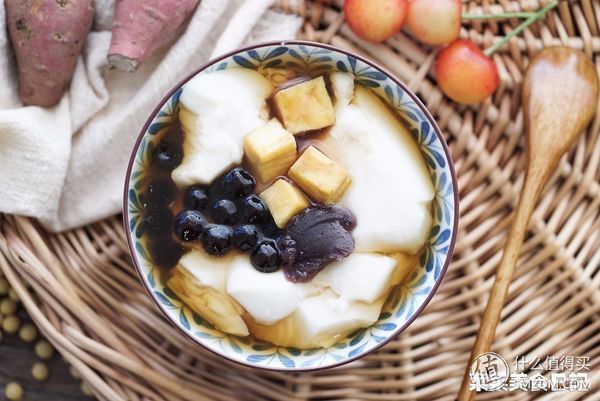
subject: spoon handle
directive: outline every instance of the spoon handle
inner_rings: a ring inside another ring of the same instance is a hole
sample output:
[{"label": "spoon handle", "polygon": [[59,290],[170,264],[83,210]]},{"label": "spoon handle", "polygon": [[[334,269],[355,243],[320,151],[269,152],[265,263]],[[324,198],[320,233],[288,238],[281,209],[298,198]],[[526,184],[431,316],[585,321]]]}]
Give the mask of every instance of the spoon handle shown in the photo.
[{"label": "spoon handle", "polygon": [[517,209],[511,225],[504,251],[486,307],[465,373],[457,399],[461,401],[469,401],[474,399],[476,393],[468,388],[471,382],[470,369],[475,359],[481,354],[489,351],[493,341],[494,336],[514,273],[522,244],[526,234],[529,221],[547,174],[531,174],[531,169],[526,175]]}]

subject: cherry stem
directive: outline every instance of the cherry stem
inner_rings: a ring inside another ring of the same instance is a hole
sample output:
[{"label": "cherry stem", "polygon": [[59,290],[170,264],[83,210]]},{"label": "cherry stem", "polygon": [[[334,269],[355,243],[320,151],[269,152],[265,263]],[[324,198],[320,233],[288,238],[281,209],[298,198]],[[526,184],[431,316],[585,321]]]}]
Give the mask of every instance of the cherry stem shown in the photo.
[{"label": "cherry stem", "polygon": [[547,5],[536,11],[530,12],[512,12],[493,14],[462,14],[462,20],[498,19],[527,18],[507,35],[495,44],[484,50],[484,55],[489,56],[507,43],[514,37],[522,32],[533,23],[544,18],[549,11],[557,6],[560,0],[553,0],[547,4]]}]

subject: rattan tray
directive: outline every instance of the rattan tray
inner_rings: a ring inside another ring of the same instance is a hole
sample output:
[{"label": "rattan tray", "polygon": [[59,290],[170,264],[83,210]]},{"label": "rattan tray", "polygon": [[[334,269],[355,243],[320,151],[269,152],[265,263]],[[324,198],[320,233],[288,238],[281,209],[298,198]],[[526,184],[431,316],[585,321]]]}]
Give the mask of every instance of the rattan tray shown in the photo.
[{"label": "rattan tray", "polygon": [[[441,125],[454,158],[459,179],[461,219],[454,259],[437,294],[422,316],[403,334],[380,351],[350,365],[315,373],[290,374],[259,372],[230,364],[187,341],[161,316],[143,290],[129,260],[120,216],[58,235],[47,234],[31,219],[3,215],[0,219],[0,266],[34,320],[67,361],[75,366],[100,400],[219,400],[452,400],[456,394],[500,256],[505,234],[523,177],[523,115],[520,102],[520,84],[529,59],[543,46],[563,44],[586,51],[600,69],[600,2],[596,0],[565,1],[543,21],[531,27],[493,56],[501,72],[501,86],[492,99],[477,107],[458,106],[448,101],[436,87],[430,70],[436,53],[401,34],[378,46],[360,41],[343,22],[339,1],[280,1],[275,7],[306,16],[301,38],[330,43],[363,54],[388,68],[418,93]],[[519,355],[584,355],[591,358],[591,391],[584,393],[505,393],[506,399],[600,399],[600,115],[568,155],[561,161],[535,212],[493,348],[510,361]],[[465,24],[461,34],[482,46],[491,45],[517,24],[514,20]],[[545,1],[478,0],[465,2],[465,10],[493,12],[538,9]],[[501,392],[479,395],[480,400],[500,398]]]}]

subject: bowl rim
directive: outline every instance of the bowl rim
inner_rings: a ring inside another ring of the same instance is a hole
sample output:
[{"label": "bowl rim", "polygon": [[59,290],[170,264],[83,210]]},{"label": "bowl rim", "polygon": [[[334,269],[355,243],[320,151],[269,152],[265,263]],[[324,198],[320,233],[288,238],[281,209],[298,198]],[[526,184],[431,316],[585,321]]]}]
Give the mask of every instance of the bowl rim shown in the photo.
[{"label": "bowl rim", "polygon": [[[307,40],[274,40],[254,44],[234,49],[208,61],[194,70],[180,81],[162,98],[146,120],[133,146],[129,160],[125,178],[123,202],[123,223],[127,244],[131,259],[142,285],[154,303],[165,317],[167,321],[186,337],[203,349],[238,365],[263,371],[300,373],[305,372],[313,372],[338,367],[355,361],[377,351],[396,338],[411,325],[427,306],[437,291],[442,282],[452,258],[458,229],[459,217],[459,203],[457,178],[453,160],[446,142],[437,123],[429,111],[413,91],[392,73],[374,62],[354,52],[331,45]],[[139,146],[150,125],[164,105],[184,84],[201,72],[225,59],[240,53],[259,48],[273,46],[287,46],[289,45],[301,45],[325,49],[353,57],[378,70],[402,89],[414,101],[433,128],[442,146],[451,175],[454,203],[454,221],[450,243],[444,264],[430,292],[421,305],[407,321],[399,327],[386,338],[369,350],[330,365],[305,368],[292,368],[263,366],[250,363],[232,358],[225,354],[207,347],[202,342],[180,327],[171,317],[157,299],[145,280],[145,276],[136,256],[135,247],[132,241],[129,225],[128,197],[131,173]]]}]

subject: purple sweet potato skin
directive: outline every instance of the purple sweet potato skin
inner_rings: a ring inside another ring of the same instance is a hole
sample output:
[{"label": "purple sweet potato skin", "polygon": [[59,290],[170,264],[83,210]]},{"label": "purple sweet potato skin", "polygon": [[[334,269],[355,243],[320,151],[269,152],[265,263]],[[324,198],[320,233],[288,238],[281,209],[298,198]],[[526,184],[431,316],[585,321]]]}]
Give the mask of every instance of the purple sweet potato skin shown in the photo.
[{"label": "purple sweet potato skin", "polygon": [[14,50],[18,66],[20,99],[24,104],[50,107],[57,104],[70,82],[79,55],[93,21],[93,0],[5,0],[6,15],[9,34]]},{"label": "purple sweet potato skin", "polygon": [[111,42],[108,54],[109,63],[120,69],[124,69],[119,61],[131,59],[132,65],[127,71],[133,71],[150,56],[152,52],[162,44],[166,38],[179,29],[181,25],[197,6],[199,0],[116,0],[115,4]]}]

